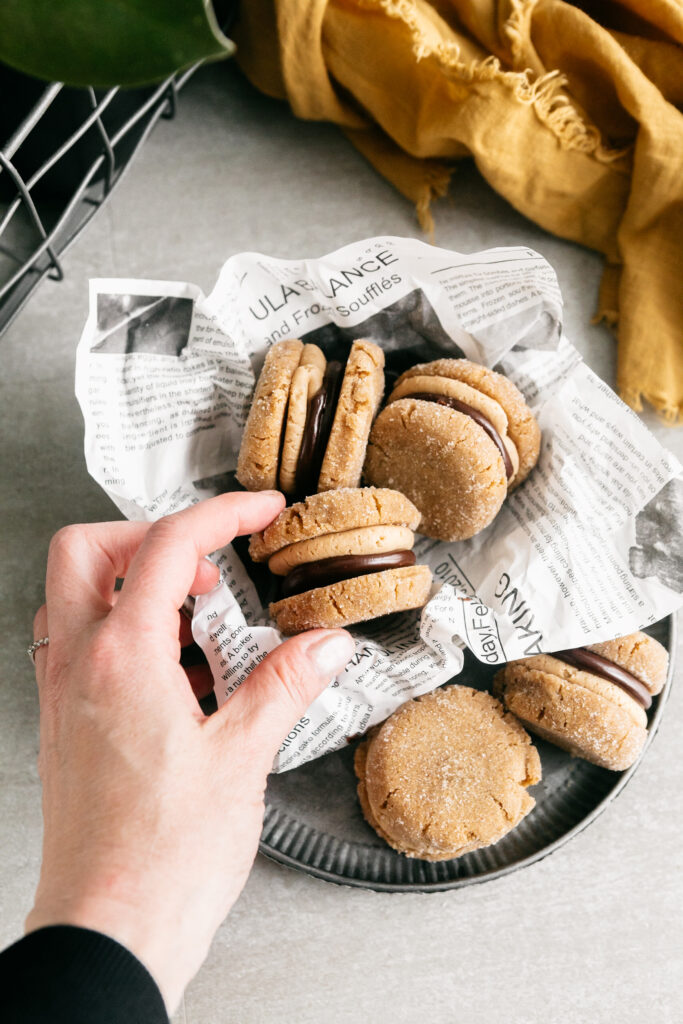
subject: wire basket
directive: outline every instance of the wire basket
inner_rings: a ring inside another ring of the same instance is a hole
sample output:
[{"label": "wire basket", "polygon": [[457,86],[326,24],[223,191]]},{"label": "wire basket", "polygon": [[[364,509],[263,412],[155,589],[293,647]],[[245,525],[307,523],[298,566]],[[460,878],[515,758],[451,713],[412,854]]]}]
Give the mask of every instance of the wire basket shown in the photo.
[{"label": "wire basket", "polygon": [[130,90],[64,87],[61,83],[46,84],[0,64],[0,214],[0,334],[7,328],[41,280],[47,277],[60,281],[64,273],[59,258],[105,201],[158,119],[174,117],[177,94],[199,65],[190,68],[155,86]]}]

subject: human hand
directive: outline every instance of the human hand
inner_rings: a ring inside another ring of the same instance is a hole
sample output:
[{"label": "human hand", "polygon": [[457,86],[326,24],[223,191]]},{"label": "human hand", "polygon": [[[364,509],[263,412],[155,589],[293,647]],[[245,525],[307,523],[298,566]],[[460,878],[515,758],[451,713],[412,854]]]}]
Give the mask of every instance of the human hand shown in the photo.
[{"label": "human hand", "polygon": [[[282,509],[285,499],[275,492],[229,494],[212,499],[151,524],[118,522],[67,527],[54,537],[48,559],[45,603],[34,619],[34,637],[50,636],[50,643],[35,652],[40,704],[40,773],[43,784],[44,841],[40,880],[26,931],[53,924],[73,924],[106,933],[130,949],[147,967],[159,986],[170,1014],[206,955],[214,933],[240,893],[255,857],[262,822],[266,777],[283,736],[353,655],[353,640],[342,630],[314,630],[288,639],[259,664],[229,701],[213,717],[204,717],[179,661],[179,609],[187,594],[206,593],[218,582],[218,569],[202,557],[239,535],[263,529]],[[116,577],[126,577],[119,595],[114,594]]]}]

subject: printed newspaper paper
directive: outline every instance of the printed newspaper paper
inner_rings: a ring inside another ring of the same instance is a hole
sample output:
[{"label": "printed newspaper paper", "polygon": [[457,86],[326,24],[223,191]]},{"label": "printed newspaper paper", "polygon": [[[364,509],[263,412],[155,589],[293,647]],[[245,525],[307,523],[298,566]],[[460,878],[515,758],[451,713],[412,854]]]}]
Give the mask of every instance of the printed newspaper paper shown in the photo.
[{"label": "printed newspaper paper", "polygon": [[[523,486],[510,496],[494,523],[472,540],[451,545],[419,537],[414,551],[434,571],[434,594],[424,610],[354,627],[356,654],[350,665],[312,705],[284,742],[273,768],[284,771],[336,748],[386,717],[403,701],[441,685],[462,670],[464,646],[489,665],[531,654],[597,642],[641,628],[667,615],[680,604],[683,585],[681,467],[609,388],[587,368],[562,331],[562,300],[553,270],[539,254],[527,248],[499,248],[464,256],[413,240],[387,237],[364,240],[317,260],[278,260],[250,252],[229,258],[208,298],[194,285],[155,281],[101,280],[91,281],[90,312],[78,349],[76,391],[85,417],[85,452],[89,470],[127,518],[151,520],[237,486],[233,473],[255,380],[270,344],[290,336],[319,344],[329,357],[343,357],[354,338],[370,338],[385,349],[388,374],[443,356],[463,356],[503,371],[520,387],[544,432],[539,463]],[[192,632],[211,663],[218,703],[222,705],[281,638],[267,614],[268,573],[250,563],[242,539],[214,555],[223,575],[221,585],[196,601]]]}]

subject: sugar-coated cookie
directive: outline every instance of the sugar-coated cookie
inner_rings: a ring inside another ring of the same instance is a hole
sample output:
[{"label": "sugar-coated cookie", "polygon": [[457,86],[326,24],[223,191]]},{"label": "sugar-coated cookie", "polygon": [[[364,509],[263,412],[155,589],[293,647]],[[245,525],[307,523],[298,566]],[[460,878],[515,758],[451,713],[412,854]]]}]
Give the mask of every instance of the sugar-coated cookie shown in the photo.
[{"label": "sugar-coated cookie", "polygon": [[327,362],[320,348],[293,339],[275,343],[268,352],[257,383],[238,458],[237,479],[249,490],[280,488],[287,495],[308,495],[316,492],[359,485],[369,432],[382,397],[384,386],[384,354],[380,347],[369,341],[359,340],[353,343],[347,362]]},{"label": "sugar-coated cookie", "polygon": [[643,748],[647,735],[647,712],[653,696],[661,691],[667,677],[668,655],[664,647],[645,633],[637,632],[614,640],[552,654],[543,654],[511,662],[498,672],[494,680],[493,692],[531,731],[575,755],[607,769],[624,770],[633,764]]},{"label": "sugar-coated cookie", "polygon": [[278,477],[281,435],[288,404],[291,382],[299,365],[304,346],[299,340],[287,340],[274,345],[268,352],[260,375],[257,382],[239,453],[236,476],[246,489],[254,491],[278,488]]},{"label": "sugar-coated cookie", "polygon": [[323,353],[316,345],[308,344],[303,347],[300,362],[291,380],[280,462],[279,485],[284,493],[293,493],[296,487],[296,474],[299,456],[304,436],[308,409],[311,401],[316,393],[323,385],[326,363]]},{"label": "sugar-coated cookie", "polygon": [[421,511],[420,531],[428,536],[447,541],[468,539],[486,527],[495,517],[509,491],[524,480],[537,461],[540,447],[540,429],[519,390],[505,376],[465,359],[441,359],[430,363],[416,365],[399,377],[385,407],[374,422],[366,455],[364,478],[368,484],[395,488],[408,496]]},{"label": "sugar-coated cookie", "polygon": [[431,572],[427,566],[415,564],[413,530],[419,519],[418,511],[402,494],[384,489],[367,488],[359,489],[346,488],[321,492],[287,508],[267,528],[250,538],[250,555],[255,562],[267,562],[271,571],[282,579],[282,598],[270,605],[270,612],[282,633],[291,634],[312,628],[345,626],[392,613],[420,607],[428,600],[431,587]]},{"label": "sugar-coated cookie", "polygon": [[455,684],[406,703],[381,725],[372,730],[356,749],[355,764],[361,808],[367,821],[390,846],[407,856],[431,861],[448,860],[497,842],[522,820],[536,803],[526,789],[541,780],[540,758],[521,724],[489,694]]},{"label": "sugar-coated cookie", "polygon": [[366,341],[358,341],[353,344],[345,369],[334,418],[325,450],[316,489],[320,491],[359,486],[370,429],[381,402],[384,390],[384,352],[376,344]]}]

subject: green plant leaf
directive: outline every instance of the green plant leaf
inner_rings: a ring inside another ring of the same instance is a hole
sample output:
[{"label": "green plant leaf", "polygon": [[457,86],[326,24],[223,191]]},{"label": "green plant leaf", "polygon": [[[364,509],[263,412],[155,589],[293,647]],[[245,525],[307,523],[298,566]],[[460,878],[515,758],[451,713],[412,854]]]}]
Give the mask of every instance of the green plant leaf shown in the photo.
[{"label": "green plant leaf", "polygon": [[202,59],[215,59],[232,55],[235,45],[220,31],[211,0],[0,0],[0,60],[20,70],[41,78],[79,86],[141,85],[157,81]]}]

